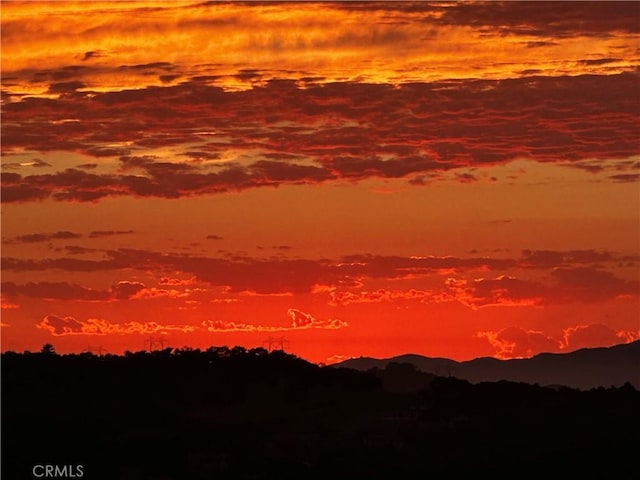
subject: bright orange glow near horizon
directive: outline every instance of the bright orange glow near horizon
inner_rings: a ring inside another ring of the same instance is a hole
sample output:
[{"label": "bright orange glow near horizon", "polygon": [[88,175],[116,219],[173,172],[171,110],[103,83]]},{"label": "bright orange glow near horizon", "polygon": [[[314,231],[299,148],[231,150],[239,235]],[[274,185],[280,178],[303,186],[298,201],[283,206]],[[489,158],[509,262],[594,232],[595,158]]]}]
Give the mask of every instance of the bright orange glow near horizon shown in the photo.
[{"label": "bright orange glow near horizon", "polygon": [[278,3],[156,2],[10,2],[2,2],[2,350],[36,350],[51,342],[59,352],[78,352],[97,345],[113,353],[143,349],[149,337],[164,337],[172,347],[223,345],[263,346],[268,338],[287,338],[286,350],[316,363],[360,356],[382,357],[410,353],[464,360],[480,356],[512,358],[628,342],[640,337],[640,100],[639,96],[640,8],[635,2]]}]

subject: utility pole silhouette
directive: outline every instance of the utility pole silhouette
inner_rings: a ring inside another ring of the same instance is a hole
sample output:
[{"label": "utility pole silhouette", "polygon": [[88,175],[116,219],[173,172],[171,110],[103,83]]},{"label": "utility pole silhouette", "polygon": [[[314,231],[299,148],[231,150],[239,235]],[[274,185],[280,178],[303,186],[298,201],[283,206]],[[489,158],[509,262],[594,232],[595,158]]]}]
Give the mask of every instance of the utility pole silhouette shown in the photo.
[{"label": "utility pole silhouette", "polygon": [[275,351],[276,350],[285,351],[285,345],[290,346],[290,342],[283,336],[274,338],[270,336],[264,342],[263,340],[263,345],[266,345],[269,352]]},{"label": "utility pole silhouette", "polygon": [[95,346],[87,345],[87,348],[83,351],[85,352],[93,354],[98,354],[96,355],[101,356],[105,353],[108,353],[107,350],[102,347],[102,345]]},{"label": "utility pole silhouette", "polygon": [[169,346],[169,342],[167,338],[161,336],[157,337],[150,336],[149,338],[144,341],[145,349],[147,345],[150,352],[154,350],[154,348],[160,350],[164,349],[165,345]]}]

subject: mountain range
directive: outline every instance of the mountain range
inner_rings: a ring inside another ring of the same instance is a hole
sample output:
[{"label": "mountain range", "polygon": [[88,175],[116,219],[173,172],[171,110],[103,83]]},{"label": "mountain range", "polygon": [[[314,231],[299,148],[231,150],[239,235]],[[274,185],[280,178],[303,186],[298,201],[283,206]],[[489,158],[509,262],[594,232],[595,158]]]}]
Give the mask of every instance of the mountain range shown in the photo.
[{"label": "mountain range", "polygon": [[541,353],[530,358],[503,360],[487,357],[460,362],[444,358],[434,358],[413,354],[407,354],[384,359],[379,359],[364,357],[350,359],[333,365],[362,371],[370,370],[376,368],[383,369],[391,363],[409,363],[420,371],[441,376],[450,376],[476,383],[490,381],[506,380],[546,386],[564,386],[581,389],[588,389],[602,387],[621,386],[627,382],[640,390],[640,340],[631,343],[601,348],[586,348],[563,354],[549,353]]}]

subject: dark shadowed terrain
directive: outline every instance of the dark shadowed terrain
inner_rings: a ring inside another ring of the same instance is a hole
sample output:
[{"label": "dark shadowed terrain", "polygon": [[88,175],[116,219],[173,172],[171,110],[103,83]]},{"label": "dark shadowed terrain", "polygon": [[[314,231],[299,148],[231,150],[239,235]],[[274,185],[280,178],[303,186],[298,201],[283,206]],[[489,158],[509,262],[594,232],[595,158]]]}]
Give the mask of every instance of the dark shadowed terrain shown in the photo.
[{"label": "dark shadowed terrain", "polygon": [[384,367],[365,372],[344,368],[320,367],[280,351],[216,347],[203,351],[186,349],[128,353],[123,356],[57,355],[51,351],[2,354],[2,479],[31,479],[34,464],[82,465],[84,479],[289,479],[512,478],[637,478],[637,438],[640,430],[640,393],[629,382],[619,387],[579,390],[562,387],[551,388],[505,381],[472,384],[464,380],[421,372],[409,363],[390,362]]},{"label": "dark shadowed terrain", "polygon": [[364,357],[347,360],[335,366],[365,371],[375,367],[383,368],[391,362],[412,364],[420,371],[446,376],[453,376],[475,383],[480,382],[506,380],[544,385],[559,385],[582,389],[587,389],[600,387],[621,386],[629,381],[636,389],[640,388],[640,340],[630,343],[607,348],[587,348],[564,354],[543,353],[527,359],[499,360],[492,358],[480,358],[469,361],[459,362],[443,358],[433,358],[410,354],[386,359],[377,359]]}]

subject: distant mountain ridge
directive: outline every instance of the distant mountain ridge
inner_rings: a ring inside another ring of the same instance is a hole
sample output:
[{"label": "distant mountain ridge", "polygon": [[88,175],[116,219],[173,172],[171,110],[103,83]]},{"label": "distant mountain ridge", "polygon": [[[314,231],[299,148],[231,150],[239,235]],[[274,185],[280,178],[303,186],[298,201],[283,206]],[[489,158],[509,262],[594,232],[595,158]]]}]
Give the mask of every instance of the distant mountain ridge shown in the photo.
[{"label": "distant mountain ridge", "polygon": [[420,371],[442,376],[451,376],[467,380],[473,383],[506,380],[546,386],[559,385],[582,389],[587,389],[599,387],[621,386],[627,382],[631,383],[635,388],[640,389],[640,340],[631,343],[599,348],[587,348],[564,354],[544,353],[525,359],[498,360],[487,356],[468,361],[459,362],[444,358],[434,358],[413,354],[407,354],[385,359],[379,359],[363,357],[346,360],[333,366],[365,371],[376,367],[382,369],[392,362],[413,364]]}]

